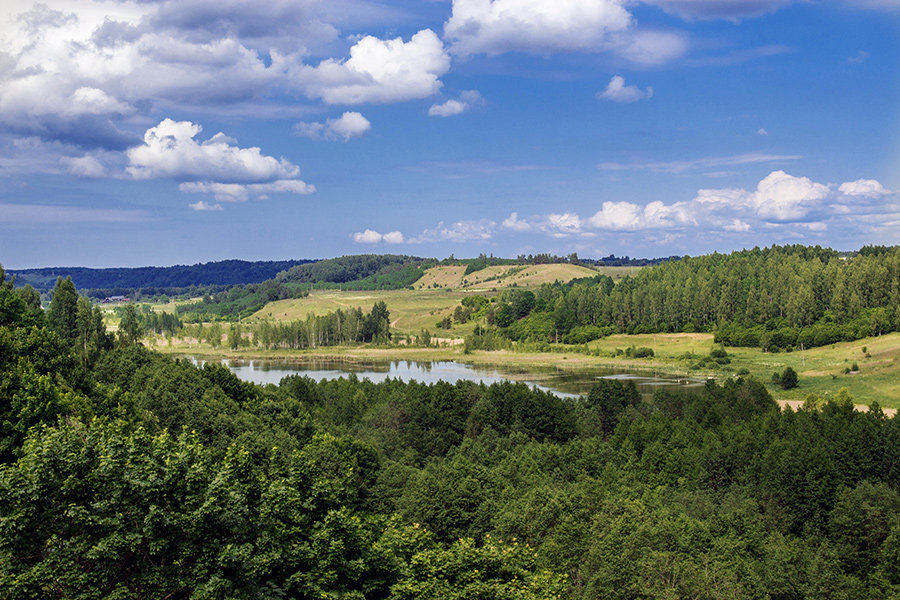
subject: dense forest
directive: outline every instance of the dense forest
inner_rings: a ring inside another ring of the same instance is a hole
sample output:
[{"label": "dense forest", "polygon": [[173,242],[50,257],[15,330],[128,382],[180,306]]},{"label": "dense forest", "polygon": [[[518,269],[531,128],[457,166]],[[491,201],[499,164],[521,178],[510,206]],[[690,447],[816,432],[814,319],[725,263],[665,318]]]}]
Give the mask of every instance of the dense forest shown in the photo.
[{"label": "dense forest", "polygon": [[240,381],[222,365],[199,366],[145,350],[127,326],[114,338],[106,333],[99,313],[65,280],[59,281],[50,309],[42,311],[36,293],[0,284],[0,598],[258,598],[723,599],[889,598],[900,596],[900,422],[886,418],[876,405],[867,413],[856,412],[845,393],[818,407],[780,411],[760,381],[735,377],[693,392],[667,391],[643,399],[629,383],[600,379],[588,395],[572,401],[520,384],[370,382],[353,377],[320,383],[297,375],[265,388]]},{"label": "dense forest", "polygon": [[[70,277],[77,287],[82,290],[110,291],[109,295],[144,290],[146,296],[156,292],[171,294],[173,290],[204,286],[227,286],[261,282],[275,277],[278,273],[314,260],[263,261],[223,260],[192,265],[178,265],[166,267],[107,268],[62,267],[10,270],[9,274],[14,275],[18,286],[29,284],[40,292],[46,292],[53,288],[58,277]],[[99,294],[89,294],[95,297],[104,297]]]},{"label": "dense forest", "polygon": [[615,283],[603,274],[591,280],[544,286],[536,291],[507,289],[487,323],[499,326],[508,338],[582,343],[609,333],[716,332],[717,342],[737,346],[757,346],[769,351],[817,346],[874,336],[900,329],[900,247],[867,247],[850,259],[826,248],[798,246],[776,246],[726,254],[714,254],[663,262]]}]

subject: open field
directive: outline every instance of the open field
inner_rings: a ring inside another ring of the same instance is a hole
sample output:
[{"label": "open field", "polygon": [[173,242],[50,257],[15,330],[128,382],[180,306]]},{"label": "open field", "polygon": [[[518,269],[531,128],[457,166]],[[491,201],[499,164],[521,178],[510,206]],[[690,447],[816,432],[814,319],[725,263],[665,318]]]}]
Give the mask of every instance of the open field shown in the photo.
[{"label": "open field", "polygon": [[[900,407],[900,332],[883,336],[788,353],[766,353],[754,348],[726,348],[733,362],[718,371],[696,371],[719,377],[736,373],[745,368],[756,378],[768,382],[774,372],[780,373],[789,365],[799,374],[800,387],[786,391],[774,385],[769,389],[778,400],[802,402],[812,392],[822,397],[835,395],[841,388],[846,388],[857,403],[867,405],[876,400],[883,406]],[[615,335],[591,343],[589,347],[605,356],[633,345],[653,348],[656,355],[653,359],[633,360],[632,363],[655,364],[662,370],[674,372],[688,372],[689,367],[713,347],[713,336],[709,334],[646,334],[642,335]],[[850,367],[854,362],[858,363],[860,372],[845,374],[844,369]],[[693,359],[681,358],[688,351],[694,355]],[[863,346],[868,350],[869,359],[862,350]]]},{"label": "open field", "polygon": [[[434,332],[436,322],[451,314],[462,298],[471,292],[432,289],[411,291],[407,290],[348,291],[328,290],[312,290],[308,297],[278,301],[267,304],[264,308],[250,316],[247,321],[270,319],[276,321],[285,321],[305,319],[308,314],[323,315],[338,309],[345,310],[359,307],[365,312],[369,312],[375,302],[384,301],[390,313],[392,331],[401,334],[418,334],[424,327]],[[462,328],[457,328],[454,335],[461,335],[466,328],[469,332],[475,325],[470,323]]]},{"label": "open field", "polygon": [[627,275],[636,273],[641,267],[604,267],[592,268],[568,264],[550,264],[546,265],[513,265],[493,266],[465,275],[465,266],[439,266],[428,269],[422,278],[413,285],[417,289],[453,288],[490,290],[513,286],[524,287],[536,287],[545,283],[552,283],[556,281],[567,282],[577,278],[592,277],[600,273],[607,275],[617,280]]}]

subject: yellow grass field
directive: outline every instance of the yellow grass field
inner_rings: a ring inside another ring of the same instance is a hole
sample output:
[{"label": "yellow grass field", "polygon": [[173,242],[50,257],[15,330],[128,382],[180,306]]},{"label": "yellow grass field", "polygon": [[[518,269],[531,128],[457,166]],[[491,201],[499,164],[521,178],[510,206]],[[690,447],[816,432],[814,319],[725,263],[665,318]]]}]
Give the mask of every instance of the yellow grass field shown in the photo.
[{"label": "yellow grass field", "polygon": [[615,279],[620,279],[627,274],[635,274],[641,267],[603,267],[595,268],[566,264],[551,264],[549,265],[513,265],[493,266],[465,275],[465,266],[439,266],[428,269],[422,278],[413,285],[417,289],[437,289],[444,288],[482,290],[500,289],[512,286],[525,287],[537,287],[544,283],[567,282],[577,278],[592,277],[600,273],[605,274]]}]

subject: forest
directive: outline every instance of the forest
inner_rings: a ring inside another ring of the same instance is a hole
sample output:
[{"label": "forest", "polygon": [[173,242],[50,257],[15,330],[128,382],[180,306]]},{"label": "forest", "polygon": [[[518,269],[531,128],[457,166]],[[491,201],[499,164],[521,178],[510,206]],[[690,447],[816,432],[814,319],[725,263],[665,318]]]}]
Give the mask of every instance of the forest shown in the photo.
[{"label": "forest", "polygon": [[[264,261],[224,260],[190,265],[178,265],[167,267],[108,268],[62,267],[12,270],[8,272],[16,276],[18,285],[29,284],[39,291],[46,292],[53,288],[58,277],[71,277],[76,286],[84,292],[104,290],[118,293],[140,291],[148,295],[160,289],[169,290],[161,293],[172,294],[171,290],[201,286],[225,286],[261,282],[275,277],[278,273],[299,265],[315,261],[308,260]],[[93,297],[103,297],[103,295],[91,293]]]},{"label": "forest", "polygon": [[0,554],[0,598],[482,598],[511,599],[780,598],[892,598],[900,595],[900,420],[886,418],[876,404],[866,413],[856,412],[846,393],[796,411],[780,411],[761,381],[736,376],[691,392],[660,392],[646,399],[629,383],[602,379],[582,398],[566,399],[520,384],[370,382],[352,377],[320,383],[298,375],[264,387],[239,381],[226,367],[169,358],[141,346],[139,332],[123,326],[115,338],[106,332],[100,312],[63,279],[45,312],[35,292],[14,288],[0,271]]},{"label": "forest", "polygon": [[509,339],[554,342],[583,343],[610,333],[714,332],[717,342],[732,346],[750,346],[775,351],[826,345],[900,330],[900,247],[866,247],[850,258],[828,249],[802,246],[774,246],[725,254],[714,254],[658,263],[616,283],[608,276],[598,275],[594,280],[542,286],[539,290],[506,290],[487,322],[500,328]]}]

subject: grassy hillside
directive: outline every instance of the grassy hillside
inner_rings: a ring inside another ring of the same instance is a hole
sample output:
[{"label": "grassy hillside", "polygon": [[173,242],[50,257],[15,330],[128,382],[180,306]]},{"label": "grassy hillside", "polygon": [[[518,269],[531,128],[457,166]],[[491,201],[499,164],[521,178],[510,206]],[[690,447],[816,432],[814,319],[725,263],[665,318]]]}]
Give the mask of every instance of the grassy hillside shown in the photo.
[{"label": "grassy hillside", "polygon": [[275,321],[288,321],[306,318],[307,314],[322,315],[341,309],[345,310],[358,307],[368,310],[375,302],[384,301],[389,309],[392,330],[398,333],[417,333],[424,328],[434,330],[435,323],[451,313],[464,294],[446,290],[380,290],[366,291],[314,290],[307,297],[283,300],[270,303],[250,317],[249,321],[268,319]]},{"label": "grassy hillside", "polygon": [[599,273],[605,274],[617,279],[628,273],[635,273],[641,267],[606,267],[592,268],[568,264],[544,264],[542,265],[513,265],[491,266],[465,275],[466,266],[438,266],[430,268],[413,286],[417,289],[429,289],[452,288],[488,290],[513,286],[524,287],[536,287],[542,284],[556,281],[565,282],[580,278],[594,277]]}]

